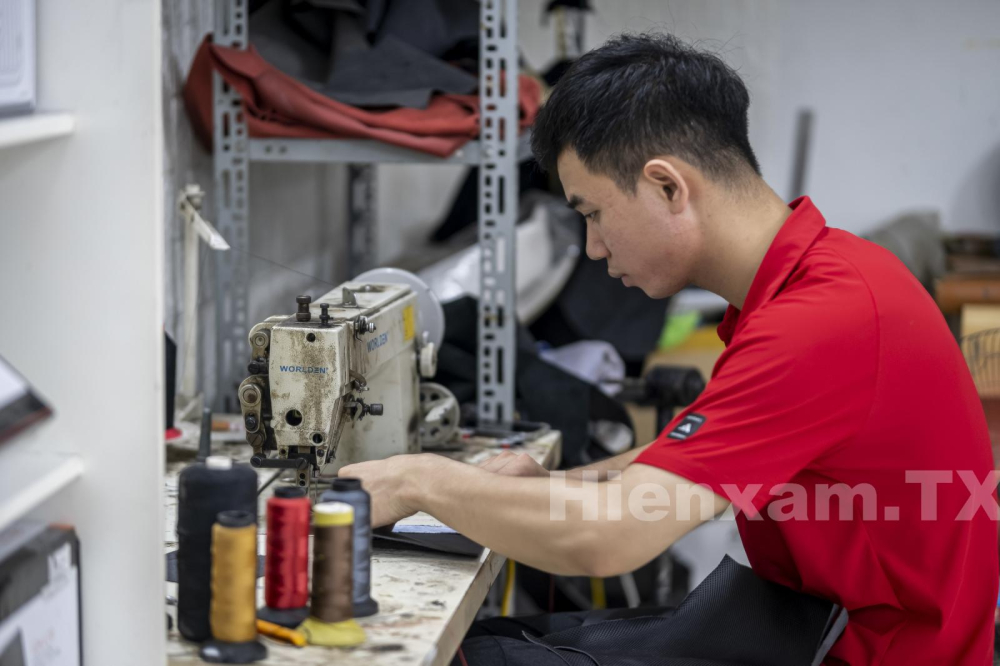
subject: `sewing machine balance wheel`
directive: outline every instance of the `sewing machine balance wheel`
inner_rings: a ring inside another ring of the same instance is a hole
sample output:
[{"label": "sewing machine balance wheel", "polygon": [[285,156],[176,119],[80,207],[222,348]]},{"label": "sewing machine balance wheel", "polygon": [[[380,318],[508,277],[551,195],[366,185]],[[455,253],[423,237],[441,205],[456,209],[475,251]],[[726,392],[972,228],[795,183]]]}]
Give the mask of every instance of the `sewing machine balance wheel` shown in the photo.
[{"label": "sewing machine balance wheel", "polygon": [[445,329],[445,322],[444,311],[438,298],[427,284],[414,274],[402,269],[386,267],[369,270],[354,278],[353,282],[368,282],[378,284],[400,284],[410,287],[416,295],[419,324],[419,331],[427,332],[429,341],[433,343],[436,348],[440,349],[443,340]]},{"label": "sewing machine balance wheel", "polygon": [[458,433],[460,420],[460,410],[458,402],[454,395],[445,387],[439,384],[431,382],[421,382],[419,388],[419,393],[421,417],[419,432],[421,447],[425,449],[431,449],[445,445],[454,439]]}]

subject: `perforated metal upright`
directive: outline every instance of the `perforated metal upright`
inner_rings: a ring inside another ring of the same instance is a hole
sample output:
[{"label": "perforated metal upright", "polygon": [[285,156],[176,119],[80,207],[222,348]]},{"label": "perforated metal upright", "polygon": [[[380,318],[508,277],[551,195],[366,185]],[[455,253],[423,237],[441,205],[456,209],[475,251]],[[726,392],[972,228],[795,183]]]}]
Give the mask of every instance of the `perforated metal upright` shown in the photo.
[{"label": "perforated metal upright", "polygon": [[[249,242],[249,166],[251,161],[298,163],[343,163],[351,165],[348,216],[349,270],[355,275],[374,263],[374,163],[457,164],[479,165],[479,242],[482,250],[478,348],[478,414],[482,422],[504,424],[514,418],[515,346],[515,226],[518,209],[518,160],[529,156],[528,134],[519,136],[517,25],[517,0],[481,0],[480,71],[481,132],[479,141],[472,142],[445,159],[370,140],[249,139],[238,95],[225,85],[218,74],[214,75],[214,145],[217,227],[234,248],[247,250]],[[235,410],[235,389],[244,377],[248,334],[248,265],[246,252],[217,253],[216,308],[216,367],[215,408]],[[215,43],[235,48],[248,46],[248,0],[216,0]]]},{"label": "perforated metal upright", "polygon": [[348,165],[348,197],[349,201],[348,230],[348,275],[354,277],[374,267],[375,259],[374,252],[376,189],[376,167],[372,164],[352,164]]},{"label": "perforated metal upright", "polygon": [[[249,138],[239,95],[227,85],[216,72],[213,76],[213,139],[215,192],[217,213],[215,223],[220,233],[237,251],[214,253],[216,261],[215,303],[216,333],[216,384],[213,391],[215,408],[227,411],[237,411],[236,392],[246,360],[247,338],[250,328],[248,320],[249,270],[246,250],[249,244]],[[217,0],[213,41],[217,44],[234,48],[246,48],[248,37],[248,0]]]},{"label": "perforated metal upright", "polygon": [[478,361],[478,413],[480,421],[504,424],[513,420],[514,408],[516,311],[515,306],[515,227],[518,209],[517,143],[518,139],[518,69],[516,0],[481,0],[480,70],[480,100],[481,110],[479,193],[479,242],[481,250],[481,294],[479,302]]}]

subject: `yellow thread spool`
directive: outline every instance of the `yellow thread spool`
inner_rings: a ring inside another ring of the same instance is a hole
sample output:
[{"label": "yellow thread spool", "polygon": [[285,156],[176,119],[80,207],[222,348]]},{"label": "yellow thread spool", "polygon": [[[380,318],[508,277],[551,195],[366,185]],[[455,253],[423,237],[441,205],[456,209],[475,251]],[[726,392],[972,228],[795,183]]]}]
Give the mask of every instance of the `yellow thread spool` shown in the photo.
[{"label": "yellow thread spool", "polygon": [[257,639],[256,614],[257,531],[253,516],[248,512],[227,511],[219,514],[218,520],[213,526],[212,550],[210,624],[213,637],[218,641],[233,643],[251,642]]},{"label": "yellow thread spool", "polygon": [[310,643],[316,645],[345,647],[357,645],[365,641],[364,631],[352,617],[353,609],[352,593],[353,589],[352,567],[354,511],[352,506],[343,502],[326,502],[315,505],[313,516],[314,533],[313,584],[310,616],[298,627]]}]

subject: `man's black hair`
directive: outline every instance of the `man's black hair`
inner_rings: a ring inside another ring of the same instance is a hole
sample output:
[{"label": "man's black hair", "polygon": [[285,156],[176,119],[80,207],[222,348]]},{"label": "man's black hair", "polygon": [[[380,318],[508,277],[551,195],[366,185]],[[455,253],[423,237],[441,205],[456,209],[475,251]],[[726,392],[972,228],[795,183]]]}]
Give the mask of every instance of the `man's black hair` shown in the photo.
[{"label": "man's black hair", "polygon": [[738,179],[745,175],[747,166],[759,175],[760,168],[748,139],[749,94],[738,74],[714,54],[695,49],[669,34],[624,34],[581,56],[558,82],[536,118],[531,146],[542,167],[551,172],[564,149],[572,149],[590,171],[612,177],[621,189],[633,193],[644,163],[656,155],[673,155],[697,167],[717,182]]}]

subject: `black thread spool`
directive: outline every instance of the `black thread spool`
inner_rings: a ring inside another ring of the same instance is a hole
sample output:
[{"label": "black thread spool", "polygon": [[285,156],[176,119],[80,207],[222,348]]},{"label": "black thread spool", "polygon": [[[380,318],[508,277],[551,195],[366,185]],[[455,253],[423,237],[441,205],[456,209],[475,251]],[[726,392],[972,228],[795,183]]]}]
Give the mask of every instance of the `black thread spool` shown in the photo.
[{"label": "black thread spool", "polygon": [[354,617],[364,617],[376,614],[379,608],[377,601],[370,597],[371,581],[372,531],[371,524],[370,495],[363,489],[360,479],[348,477],[339,477],[332,480],[330,490],[324,492],[321,497],[321,502],[338,501],[351,505],[354,510],[353,553],[353,592],[352,597]]},{"label": "black thread spool", "polygon": [[248,512],[257,520],[257,474],[249,465],[235,464],[225,456],[210,456],[205,462],[192,465],[184,469],[179,476],[177,535],[178,596],[177,619],[178,630],[185,639],[198,642],[212,638],[210,624],[212,528],[220,512],[233,510]]}]

